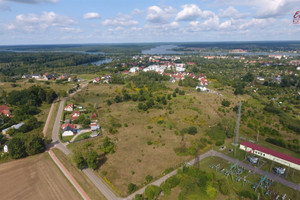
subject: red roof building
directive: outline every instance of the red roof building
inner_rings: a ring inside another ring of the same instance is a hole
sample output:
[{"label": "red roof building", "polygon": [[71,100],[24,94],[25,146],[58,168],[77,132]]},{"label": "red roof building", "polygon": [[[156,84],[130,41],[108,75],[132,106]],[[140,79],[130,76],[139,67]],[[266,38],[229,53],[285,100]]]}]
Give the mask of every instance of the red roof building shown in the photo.
[{"label": "red roof building", "polygon": [[97,114],[96,113],[92,113],[91,117],[92,119],[97,118]]},{"label": "red roof building", "polygon": [[74,107],[74,104],[69,104],[63,109],[66,111],[73,111]]},{"label": "red roof building", "polygon": [[297,170],[300,170],[300,159],[296,158],[290,156],[264,147],[245,141],[244,141],[240,143],[240,149],[241,149],[247,152],[257,155],[276,162],[289,167],[293,168]]},{"label": "red roof building", "polygon": [[71,113],[71,119],[74,120],[75,120],[80,116],[80,112],[78,111],[73,111],[75,112]]},{"label": "red roof building", "polygon": [[63,129],[67,128],[65,127],[71,127],[69,128],[75,129],[76,127],[77,126],[67,123],[69,124],[64,124],[60,127]]},{"label": "red roof building", "polygon": [[10,111],[8,106],[4,105],[3,105],[1,106],[0,107],[0,115],[4,115],[9,117],[10,115]]}]

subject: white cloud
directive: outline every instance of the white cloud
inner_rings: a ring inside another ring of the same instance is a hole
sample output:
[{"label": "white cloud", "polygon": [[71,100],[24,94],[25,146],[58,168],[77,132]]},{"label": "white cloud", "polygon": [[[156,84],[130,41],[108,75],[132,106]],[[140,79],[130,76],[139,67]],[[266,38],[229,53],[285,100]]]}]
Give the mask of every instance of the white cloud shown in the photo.
[{"label": "white cloud", "polygon": [[84,14],[83,18],[86,19],[96,19],[100,18],[100,17],[99,13],[95,12],[90,12],[85,14]]},{"label": "white cloud", "polygon": [[61,0],[3,0],[6,1],[11,2],[24,3],[31,4],[46,3],[57,3]]},{"label": "white cloud", "polygon": [[183,10],[178,13],[176,17],[176,20],[181,21],[190,21],[195,20],[202,15],[202,11],[201,10],[197,5],[193,4],[187,4],[182,6]]},{"label": "white cloud", "polygon": [[83,31],[82,30],[78,28],[70,27],[62,27],[58,30],[61,30],[63,32],[75,33],[79,33]]},{"label": "white cloud", "polygon": [[159,24],[169,23],[170,21],[175,15],[176,10],[172,7],[167,7],[163,9],[157,6],[152,6],[148,8],[148,13],[146,17],[146,19],[148,22],[155,23],[161,23]]},{"label": "white cloud", "polygon": [[247,17],[251,14],[249,13],[241,13],[236,9],[232,6],[229,6],[228,8],[224,10],[225,9],[220,9],[218,12],[218,16],[224,18],[242,18]]},{"label": "white cloud", "polygon": [[65,16],[59,15],[54,12],[43,12],[40,16],[35,14],[26,14],[28,15],[21,14],[16,16],[16,20],[12,23],[7,26],[8,30],[14,30],[12,29],[19,30],[23,30],[27,32],[32,32],[41,29],[46,29],[50,27],[68,27],[68,26],[76,23],[74,20],[67,16]]},{"label": "white cloud", "polygon": [[115,27],[122,26],[133,26],[138,25],[138,21],[131,19],[131,17],[127,15],[119,15],[113,19],[107,19],[102,22],[103,25],[108,26],[117,26]]},{"label": "white cloud", "polygon": [[[267,0],[261,0],[258,5],[257,5],[258,9],[256,13],[255,17],[262,18],[276,17],[280,16],[285,15],[293,11],[295,11],[295,6],[297,6],[300,4],[300,0],[271,0],[273,1]],[[259,2],[256,0],[257,3]]]}]

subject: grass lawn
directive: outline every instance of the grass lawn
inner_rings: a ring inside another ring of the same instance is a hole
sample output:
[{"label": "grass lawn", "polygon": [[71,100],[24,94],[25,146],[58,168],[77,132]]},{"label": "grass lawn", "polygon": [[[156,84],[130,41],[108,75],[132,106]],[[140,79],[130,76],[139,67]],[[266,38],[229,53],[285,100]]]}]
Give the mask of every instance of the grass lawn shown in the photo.
[{"label": "grass lawn", "polygon": [[91,133],[92,132],[86,132],[88,133],[84,133],[78,136],[74,141],[74,142],[77,141],[89,138]]},{"label": "grass lawn", "polygon": [[69,142],[74,136],[75,135],[71,136],[63,136],[62,138],[63,142]]},{"label": "grass lawn", "polygon": [[95,186],[84,173],[75,166],[71,160],[71,158],[62,153],[59,149],[54,148],[53,151],[57,157],[71,174],[74,178],[84,190],[88,195],[91,199],[95,200],[104,199],[102,200],[106,199],[103,195]]}]

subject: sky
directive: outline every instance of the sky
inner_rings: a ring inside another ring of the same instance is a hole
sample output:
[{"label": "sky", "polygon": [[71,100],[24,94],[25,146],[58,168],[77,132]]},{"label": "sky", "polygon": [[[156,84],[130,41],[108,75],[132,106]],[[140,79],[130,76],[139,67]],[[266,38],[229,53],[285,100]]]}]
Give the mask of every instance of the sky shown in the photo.
[{"label": "sky", "polygon": [[193,0],[68,0],[0,0],[0,45],[33,44],[71,44],[94,43],[129,43],[152,42],[194,42],[217,41],[245,41],[300,40],[300,24],[293,24],[293,17],[296,11],[300,9],[300,0]]}]

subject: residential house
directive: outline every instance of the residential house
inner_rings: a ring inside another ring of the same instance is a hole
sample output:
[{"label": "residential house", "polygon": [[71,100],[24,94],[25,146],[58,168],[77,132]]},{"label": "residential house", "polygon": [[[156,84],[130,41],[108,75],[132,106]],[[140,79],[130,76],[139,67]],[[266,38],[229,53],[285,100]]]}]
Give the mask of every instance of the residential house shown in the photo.
[{"label": "residential house", "polygon": [[200,91],[204,92],[208,92],[209,91],[206,87],[200,86],[196,86],[196,90],[199,89],[200,89]]},{"label": "residential house", "polygon": [[32,76],[28,74],[27,74],[25,75],[24,75],[21,77],[22,79],[31,78]]},{"label": "residential house", "polygon": [[75,112],[71,113],[71,119],[74,120],[75,120],[80,116],[80,112],[78,111],[73,111]]},{"label": "residential house", "polygon": [[44,74],[43,76],[45,80],[55,80],[55,77],[53,75],[49,74]]},{"label": "residential house", "polygon": [[208,80],[204,78],[201,78],[200,82],[201,80],[200,84],[204,86],[207,86],[208,84]]},{"label": "residential house", "polygon": [[34,74],[33,73],[32,78],[37,79],[41,79],[41,75],[39,74]]},{"label": "residential house", "polygon": [[63,131],[62,136],[71,136],[77,133],[77,131],[76,126],[75,126],[71,124],[64,124],[63,126],[62,124]]},{"label": "residential house", "polygon": [[92,113],[91,118],[93,119],[97,118],[97,114],[96,113]]},{"label": "residential house", "polygon": [[100,125],[97,123],[90,123],[90,126],[92,131],[96,131],[100,129]]},{"label": "residential house", "polygon": [[131,73],[135,73],[139,71],[139,67],[133,67],[131,68],[130,68],[129,72]]},{"label": "residential house", "polygon": [[175,83],[176,81],[174,77],[173,77],[169,80],[171,83]]},{"label": "residential house", "polygon": [[10,112],[9,107],[5,105],[1,105],[0,108],[0,115],[4,115],[8,117],[9,117],[11,113]]},{"label": "residential house", "polygon": [[65,111],[72,112],[74,109],[74,104],[68,104],[64,109]]},{"label": "residential house", "polygon": [[99,76],[97,79],[96,77],[93,81],[93,83],[100,83],[101,79]]}]

